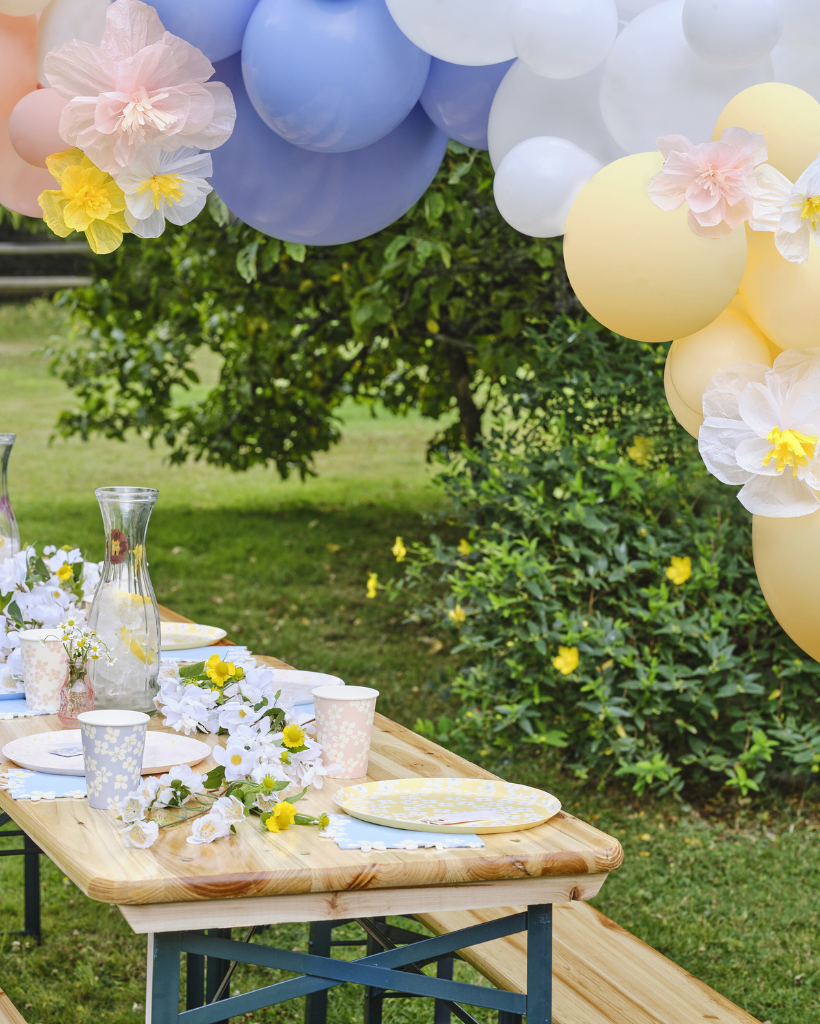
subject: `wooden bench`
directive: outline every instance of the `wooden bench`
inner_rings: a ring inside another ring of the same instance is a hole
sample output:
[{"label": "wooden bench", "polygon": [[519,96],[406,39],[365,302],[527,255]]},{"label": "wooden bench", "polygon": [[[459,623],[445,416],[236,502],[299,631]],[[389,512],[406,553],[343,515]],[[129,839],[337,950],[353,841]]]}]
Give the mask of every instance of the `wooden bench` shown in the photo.
[{"label": "wooden bench", "polygon": [[26,1022],[7,995],[0,988],[0,1024],[26,1024]]},{"label": "wooden bench", "polygon": [[[760,1022],[586,903],[578,902],[554,905],[553,942],[553,1024],[734,1024],[758,1024]],[[526,992],[526,932],[459,951],[461,956],[497,987],[509,991]],[[489,910],[418,914],[417,919],[437,935],[527,909],[520,907]]]}]

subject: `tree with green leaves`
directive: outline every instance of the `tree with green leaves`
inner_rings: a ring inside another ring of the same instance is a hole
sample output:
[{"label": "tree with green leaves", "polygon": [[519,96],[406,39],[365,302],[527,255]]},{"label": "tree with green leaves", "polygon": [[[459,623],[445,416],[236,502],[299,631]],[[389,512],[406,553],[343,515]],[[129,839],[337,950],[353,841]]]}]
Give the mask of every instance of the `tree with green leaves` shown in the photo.
[{"label": "tree with green leaves", "polygon": [[[214,195],[202,217],[153,241],[129,237],[117,253],[96,263],[94,284],[62,298],[80,332],[54,354],[54,368],[80,399],[78,411],[62,412],[58,425],[64,436],[97,433],[122,440],[133,429],[152,443],[163,438],[177,463],[191,457],[239,470],[273,462],[282,476],[311,473],[312,457],[340,439],[338,411],[344,399],[378,400],[397,414],[414,408],[435,421],[455,409],[459,419],[431,443],[475,446],[480,439],[482,416],[503,401],[497,385],[527,367],[532,347],[524,326],[546,322],[575,303],[564,272],[559,242],[522,237],[502,220],[492,198],[492,172],[487,155],[452,142],[438,175],[425,196],[403,218],[377,235],[344,246],[308,248],[275,240],[236,220]],[[184,394],[199,382],[193,358],[204,347],[222,358],[218,383],[199,401]]]}]

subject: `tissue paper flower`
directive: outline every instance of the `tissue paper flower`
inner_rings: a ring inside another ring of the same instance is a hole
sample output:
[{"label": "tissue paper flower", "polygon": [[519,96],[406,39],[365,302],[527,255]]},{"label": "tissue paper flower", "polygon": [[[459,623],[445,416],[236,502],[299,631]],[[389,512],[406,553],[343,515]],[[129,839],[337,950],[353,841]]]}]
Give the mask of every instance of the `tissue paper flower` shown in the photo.
[{"label": "tissue paper flower", "polygon": [[211,63],[196,47],[165,31],[156,9],[138,0],[117,0],[107,9],[106,29],[99,47],[76,39],[53,48],[45,59],[45,72],[50,86],[69,101],[61,115],[59,133],[70,144],[81,148],[101,170],[114,174],[134,160],[140,147],[150,142],[171,153],[182,147],[213,149],[223,144],[231,134],[236,114],[232,95],[226,84],[207,81],[215,71]]},{"label": "tissue paper flower", "polygon": [[186,842],[194,845],[211,843],[217,839],[230,835],[231,826],[221,814],[210,813],[195,819],[192,828],[192,833],[187,837]]},{"label": "tissue paper flower", "polygon": [[145,849],[153,845],[158,837],[159,827],[157,821],[137,820],[124,829],[120,830],[126,847]]},{"label": "tissue paper flower", "polygon": [[48,157],[46,162],[50,172],[60,185],[60,190],[46,190],[37,198],[46,222],[51,230],[60,237],[65,237],[76,231],[83,231],[93,252],[97,254],[107,254],[118,248],[129,229],[124,217],[126,202],[122,191],[110,175],[98,169],[80,150],[75,148]]},{"label": "tissue paper flower", "polygon": [[185,148],[169,153],[147,143],[126,168],[117,173],[115,180],[124,193],[127,206],[124,218],[133,233],[144,238],[158,237],[164,232],[166,219],[177,225],[187,224],[201,212],[212,187],[205,179],[213,174],[212,160],[209,154]]},{"label": "tissue paper flower", "polygon": [[749,177],[755,166],[767,160],[765,140],[761,134],[730,126],[722,133],[720,141],[693,145],[685,136],[673,135],[657,138],[657,146],[665,158],[664,168],[649,181],[648,190],[651,200],[664,211],[677,210],[686,201],[689,205],[688,223],[691,229],[702,237],[721,238],[750,218],[753,208]]},{"label": "tissue paper flower", "polygon": [[818,444],[820,437],[820,349],[790,349],[779,355],[771,369],[761,364],[742,363],[723,368],[712,378],[703,395],[704,422],[699,433],[699,450],[708,470],[725,484],[744,484],[737,497],[750,513],[768,517],[796,517],[809,514],[819,509],[820,468]]},{"label": "tissue paper flower", "polygon": [[790,262],[802,263],[808,259],[810,238],[820,245],[818,222],[820,218],[820,156],[801,175],[793,185],[783,174],[770,165],[765,164],[757,168],[751,178],[754,207],[750,225],[755,231],[774,231],[776,248]]}]

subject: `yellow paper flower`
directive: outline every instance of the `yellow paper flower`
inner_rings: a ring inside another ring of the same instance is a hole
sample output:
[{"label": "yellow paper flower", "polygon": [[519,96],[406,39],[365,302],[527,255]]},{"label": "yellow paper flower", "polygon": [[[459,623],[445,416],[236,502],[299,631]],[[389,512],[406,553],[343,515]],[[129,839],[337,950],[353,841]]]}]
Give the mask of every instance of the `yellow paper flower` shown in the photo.
[{"label": "yellow paper flower", "polygon": [[224,663],[216,653],[210,657],[206,663],[206,674],[211,681],[218,687],[224,686],[232,677],[236,676],[236,669],[233,663]]},{"label": "yellow paper flower", "polygon": [[283,731],[283,742],[285,746],[291,749],[304,746],[305,731],[296,724],[292,724],[285,727]]},{"label": "yellow paper flower", "polygon": [[457,550],[460,555],[465,556],[470,554],[472,549],[470,544],[466,539],[462,538],[458,545]]},{"label": "yellow paper flower", "polygon": [[654,439],[640,436],[633,436],[633,447],[629,447],[628,454],[629,458],[636,462],[640,466],[645,466],[652,457],[654,453]]},{"label": "yellow paper flower", "polygon": [[394,544],[391,550],[396,559],[397,562],[402,562],[406,556],[407,552],[401,537],[397,536]]},{"label": "yellow paper flower", "polygon": [[271,832],[277,833],[284,830],[288,830],[290,825],[294,823],[296,814],[295,807],[290,803],[286,801],[280,801],[274,808],[271,816],[266,821],[266,827]]},{"label": "yellow paper flower", "polygon": [[378,582],[378,574],[371,572],[368,575],[366,597],[369,599],[373,599],[377,596]]},{"label": "yellow paper flower", "polygon": [[553,660],[552,664],[562,675],[568,675],[575,671],[579,663],[579,652],[577,647],[558,646],[558,654]]},{"label": "yellow paper flower", "polygon": [[466,614],[460,604],[456,604],[455,608],[448,610],[448,617],[455,623],[459,625],[466,620]]},{"label": "yellow paper flower", "polygon": [[57,577],[63,582],[70,580],[73,577],[74,573],[72,566],[66,563],[56,573]]},{"label": "yellow paper flower", "polygon": [[692,563],[690,557],[681,557],[673,556],[671,559],[671,565],[666,571],[666,577],[672,581],[675,585],[682,585],[691,577],[692,571]]},{"label": "yellow paper flower", "polygon": [[50,172],[60,185],[60,190],[45,190],[38,198],[46,222],[51,230],[60,237],[65,237],[76,231],[83,231],[93,252],[97,254],[106,254],[114,251],[121,245],[124,234],[129,232],[124,213],[126,206],[124,194],[109,173],[100,170],[78,149],[71,149],[49,156],[46,162]]}]

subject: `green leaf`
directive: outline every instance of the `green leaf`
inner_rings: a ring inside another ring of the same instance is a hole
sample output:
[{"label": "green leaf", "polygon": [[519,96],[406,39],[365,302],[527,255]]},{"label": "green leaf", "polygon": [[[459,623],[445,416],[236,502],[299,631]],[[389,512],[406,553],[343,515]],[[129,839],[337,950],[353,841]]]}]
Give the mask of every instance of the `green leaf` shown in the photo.
[{"label": "green leaf", "polygon": [[259,246],[259,240],[254,240],[239,251],[236,258],[236,267],[241,277],[249,284],[257,279],[257,253]]},{"label": "green leaf", "polygon": [[286,252],[294,262],[301,264],[305,262],[307,250],[306,246],[302,244],[285,241],[283,244]]},{"label": "green leaf", "polygon": [[24,628],[25,625],[22,614],[16,600],[12,600],[7,606],[5,610],[6,615],[20,628]]},{"label": "green leaf", "polygon": [[209,790],[216,790],[223,787],[225,780],[225,767],[219,764],[209,772],[206,776],[204,783],[205,788]]},{"label": "green leaf", "polygon": [[180,678],[189,679],[198,676],[203,675],[205,671],[205,667],[206,663],[204,661],[188,666],[184,666],[179,669]]}]

